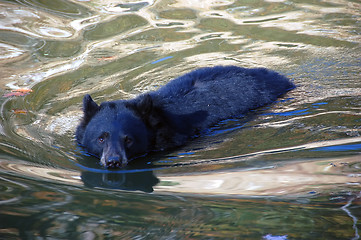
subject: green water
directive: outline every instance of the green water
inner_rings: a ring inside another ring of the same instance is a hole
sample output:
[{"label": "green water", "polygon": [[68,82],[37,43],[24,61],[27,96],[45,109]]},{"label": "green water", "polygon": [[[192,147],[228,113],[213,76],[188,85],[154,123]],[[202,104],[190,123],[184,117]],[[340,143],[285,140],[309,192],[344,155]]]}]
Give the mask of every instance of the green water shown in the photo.
[{"label": "green water", "polygon": [[[361,3],[357,1],[272,1],[234,1],[230,0],[210,1],[76,1],[64,0],[48,1],[28,0],[0,1],[0,239],[320,239],[360,239],[361,219]],[[165,84],[173,78],[200,67],[217,65],[236,65],[244,67],[265,67],[281,72],[293,80],[298,87],[271,106],[257,110],[242,118],[221,122],[185,146],[174,151],[153,153],[141,158],[128,169],[116,171],[105,171],[96,159],[86,154],[74,143],[74,130],[80,119],[82,97],[88,93],[99,103],[106,100],[127,99]]]}]

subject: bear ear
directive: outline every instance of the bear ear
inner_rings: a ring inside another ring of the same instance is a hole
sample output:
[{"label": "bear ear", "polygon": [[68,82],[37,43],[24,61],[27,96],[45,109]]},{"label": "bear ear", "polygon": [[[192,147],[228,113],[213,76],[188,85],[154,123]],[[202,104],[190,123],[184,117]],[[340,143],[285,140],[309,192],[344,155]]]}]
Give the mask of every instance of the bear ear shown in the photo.
[{"label": "bear ear", "polygon": [[150,95],[148,94],[144,94],[146,95],[141,96],[137,104],[136,105],[137,111],[141,114],[139,115],[145,116],[150,114],[153,109],[153,101]]},{"label": "bear ear", "polygon": [[83,101],[83,107],[84,117],[83,119],[85,123],[88,123],[93,116],[98,112],[99,108],[99,107],[93,100],[89,94],[88,94],[84,96]]}]

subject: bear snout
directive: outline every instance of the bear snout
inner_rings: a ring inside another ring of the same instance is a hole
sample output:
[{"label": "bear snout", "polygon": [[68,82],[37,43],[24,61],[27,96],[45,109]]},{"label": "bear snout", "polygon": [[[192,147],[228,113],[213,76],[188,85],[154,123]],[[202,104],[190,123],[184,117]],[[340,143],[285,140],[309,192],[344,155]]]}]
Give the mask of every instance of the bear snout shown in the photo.
[{"label": "bear snout", "polygon": [[101,162],[105,168],[123,168],[127,166],[128,161],[126,157],[127,156],[121,156],[126,154],[110,154],[110,155],[105,152],[104,151],[101,158]]},{"label": "bear snout", "polygon": [[123,167],[119,158],[120,157],[112,157],[107,160],[106,161],[106,167],[109,168],[118,168]]}]

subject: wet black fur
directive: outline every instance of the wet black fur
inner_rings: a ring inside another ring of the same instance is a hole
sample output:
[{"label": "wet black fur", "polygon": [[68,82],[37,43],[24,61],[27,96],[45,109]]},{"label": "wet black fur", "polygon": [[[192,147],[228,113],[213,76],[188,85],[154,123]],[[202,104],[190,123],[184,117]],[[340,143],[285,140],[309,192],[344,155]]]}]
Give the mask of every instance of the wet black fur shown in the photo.
[{"label": "wet black fur", "polygon": [[201,68],[173,80],[166,85],[155,91],[146,93],[129,100],[119,100],[107,102],[97,105],[88,94],[83,98],[83,118],[76,130],[76,140],[91,153],[98,156],[102,159],[102,164],[108,167],[116,167],[125,166],[130,160],[152,150],[162,150],[167,149],[185,144],[188,139],[206,128],[219,121],[246,113],[248,111],[271,103],[291,89],[295,87],[287,78],[273,71],[262,68],[249,69],[232,66],[220,66],[211,68]]}]

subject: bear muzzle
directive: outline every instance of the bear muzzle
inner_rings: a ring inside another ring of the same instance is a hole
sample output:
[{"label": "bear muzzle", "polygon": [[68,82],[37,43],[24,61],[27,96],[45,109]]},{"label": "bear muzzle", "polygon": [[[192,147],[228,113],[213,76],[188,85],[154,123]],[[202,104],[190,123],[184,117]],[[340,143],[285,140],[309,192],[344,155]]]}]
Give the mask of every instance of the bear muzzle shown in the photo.
[{"label": "bear muzzle", "polygon": [[112,148],[110,147],[108,147],[104,149],[101,157],[101,163],[104,167],[109,168],[122,168],[126,167],[128,163],[128,159],[125,152],[120,149],[116,151]]}]

